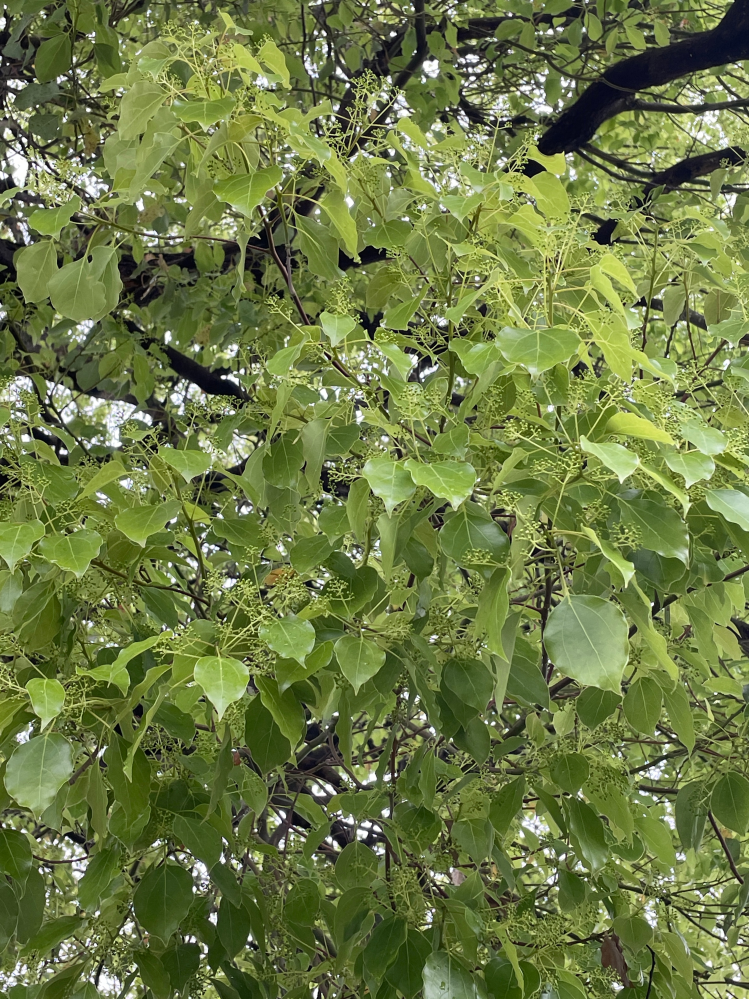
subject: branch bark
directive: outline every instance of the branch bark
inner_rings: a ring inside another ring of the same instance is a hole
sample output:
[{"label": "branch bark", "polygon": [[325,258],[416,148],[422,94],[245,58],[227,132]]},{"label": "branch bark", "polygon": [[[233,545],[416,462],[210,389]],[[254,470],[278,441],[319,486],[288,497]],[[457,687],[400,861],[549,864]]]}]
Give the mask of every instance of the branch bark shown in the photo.
[{"label": "branch bark", "polygon": [[665,47],[653,48],[621,61],[608,68],[597,81],[590,85],[544,134],[538,144],[539,150],[546,155],[574,151],[590,140],[605,121],[636,106],[635,93],[648,89],[661,86],[692,73],[749,58],[749,0],[736,0],[716,27]]}]

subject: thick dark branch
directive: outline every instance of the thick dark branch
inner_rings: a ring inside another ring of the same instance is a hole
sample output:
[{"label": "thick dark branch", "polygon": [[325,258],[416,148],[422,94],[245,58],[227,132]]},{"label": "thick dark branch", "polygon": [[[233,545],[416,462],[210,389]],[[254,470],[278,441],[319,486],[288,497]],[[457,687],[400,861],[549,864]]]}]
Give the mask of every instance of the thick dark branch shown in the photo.
[{"label": "thick dark branch", "polygon": [[539,150],[546,155],[573,151],[591,139],[601,124],[620,113],[631,110],[636,103],[635,93],[665,84],[698,71],[749,58],[749,0],[736,0],[720,23],[713,29],[668,46],[650,49],[619,62],[605,71],[600,79],[589,86],[546,132],[539,142]]},{"label": "thick dark branch", "polygon": [[[710,174],[722,166],[738,166],[744,164],[748,157],[747,152],[739,147],[728,147],[715,151],[686,158],[661,171],[653,173],[643,187],[643,197],[633,199],[633,208],[643,208],[649,203],[651,194],[658,188],[672,190]],[[601,245],[610,245],[618,222],[615,218],[603,221],[592,238]],[[624,169],[636,169],[610,155],[590,149],[595,155],[617,163]],[[633,182],[642,183],[642,180],[632,177]],[[581,151],[577,153],[587,158]]]},{"label": "thick dark branch", "polygon": [[[517,15],[511,16],[505,15],[472,18],[457,28],[457,41],[461,43],[476,39],[488,39],[493,37],[498,27],[506,21],[525,23],[529,18]],[[568,21],[578,19],[582,11],[579,5],[571,5],[567,10],[554,15],[541,12],[534,14],[531,20],[535,25],[550,24],[561,17]]]},{"label": "thick dark branch", "polygon": [[712,102],[707,102],[700,104],[685,105],[671,102],[649,102],[637,99],[633,103],[633,110],[649,112],[661,112],[671,114],[692,114],[696,115],[723,110],[736,110],[749,108],[749,98],[728,101]]},{"label": "thick dark branch", "polygon": [[148,345],[155,344],[167,356],[170,366],[179,377],[196,385],[209,395],[229,396],[244,401],[248,400],[248,394],[240,385],[201,365],[188,356],[183,354],[169,345],[156,340],[145,341]]},{"label": "thick dark branch", "polygon": [[739,147],[727,147],[719,150],[687,158],[662,171],[656,173],[648,183],[645,189],[646,195],[656,187],[663,187],[670,190],[709,174],[722,166],[737,166],[746,162],[747,153]]},{"label": "thick dark branch", "polygon": [[[690,308],[687,314],[686,306],[679,317],[678,321],[684,321],[688,318],[690,324],[703,330],[707,331],[707,322],[704,315]],[[662,300],[658,298],[652,298],[649,304],[649,308],[655,311],[662,312],[664,308],[664,304]],[[647,303],[645,298],[641,298],[634,303],[634,307],[645,307]]]}]

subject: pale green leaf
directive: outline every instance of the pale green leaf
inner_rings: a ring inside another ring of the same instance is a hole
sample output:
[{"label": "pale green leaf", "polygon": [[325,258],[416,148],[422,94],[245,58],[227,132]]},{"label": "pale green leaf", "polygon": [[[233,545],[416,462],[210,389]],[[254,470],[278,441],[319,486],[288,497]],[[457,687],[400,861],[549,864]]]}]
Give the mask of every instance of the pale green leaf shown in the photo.
[{"label": "pale green leaf", "polygon": [[424,999],[485,999],[486,990],[481,979],[477,976],[473,976],[465,967],[443,950],[438,950],[428,956],[423,971],[423,991]]},{"label": "pale green leaf", "polygon": [[629,657],[627,620],[615,602],[597,596],[571,595],[563,599],[551,612],[544,634],[544,641],[547,653],[559,671],[583,684],[617,692]]},{"label": "pale green leaf", "polygon": [[239,660],[226,656],[217,655],[201,657],[196,663],[194,669],[194,677],[216,709],[219,722],[222,719],[227,707],[242,697],[246,690],[249,677],[249,668]]},{"label": "pale green leaf", "polygon": [[741,774],[731,770],[720,778],[713,789],[711,799],[711,808],[715,816],[723,825],[740,834],[745,834],[749,826],[749,781]]},{"label": "pale green leaf", "polygon": [[274,621],[269,625],[263,625],[260,629],[260,637],[271,649],[284,658],[295,659],[302,664],[314,647],[315,641],[315,630],[310,622],[291,615]]},{"label": "pale green leaf", "polygon": [[557,327],[537,329],[522,329],[504,326],[497,335],[496,342],[502,354],[509,362],[524,366],[534,377],[558,364],[566,361],[577,352],[581,342],[576,333],[563,327]]},{"label": "pale green leaf", "polygon": [[81,198],[76,194],[66,204],[54,209],[36,209],[29,218],[29,226],[43,235],[58,238],[61,230],[69,223],[73,215],[81,209]]},{"label": "pale green leaf", "polygon": [[239,174],[227,179],[216,182],[214,186],[214,192],[219,199],[226,202],[233,208],[246,216],[250,216],[252,212],[269,194],[273,197],[272,191],[281,181],[283,177],[283,171],[278,165],[260,169],[250,174]]},{"label": "pale green leaf", "polygon": [[387,456],[383,455],[368,460],[363,467],[362,474],[367,481],[373,493],[383,500],[388,514],[392,514],[396,506],[413,496],[416,490],[413,478],[405,464],[394,461]]},{"label": "pale green leaf", "polygon": [[358,693],[360,687],[379,672],[385,662],[385,652],[369,639],[347,635],[339,639],[334,645],[335,654],[342,672],[352,685],[354,692]]},{"label": "pale green leaf", "polygon": [[172,468],[178,472],[185,482],[189,482],[194,478],[205,473],[211,467],[212,461],[211,456],[202,451],[189,449],[181,450],[162,445],[159,449],[159,457]]},{"label": "pale green leaf", "polygon": [[707,505],[715,512],[721,514],[727,521],[737,524],[743,531],[749,531],[749,496],[740,491],[727,488],[708,490],[705,495]]},{"label": "pale green leaf", "polygon": [[79,578],[83,576],[92,561],[98,554],[103,542],[102,537],[94,530],[83,529],[66,535],[48,535],[42,539],[38,549],[40,555],[65,570],[72,572]]},{"label": "pale green leaf", "polygon": [[477,478],[475,469],[468,462],[446,461],[425,464],[409,458],[405,464],[415,484],[427,488],[437,497],[447,499],[456,510],[464,500],[470,497]]},{"label": "pale green leaf", "polygon": [[45,533],[44,525],[38,519],[21,523],[0,522],[0,554],[12,572],[18,562],[22,561],[31,551],[35,543],[41,539]]},{"label": "pale green leaf", "polygon": [[606,433],[611,434],[629,436],[641,439],[657,441],[668,444],[674,444],[673,438],[667,432],[656,426],[646,419],[631,413],[620,412],[612,416],[608,421],[606,427]]},{"label": "pale green leaf", "polygon": [[154,116],[167,97],[167,91],[158,84],[144,80],[138,80],[128,88],[121,101],[118,131],[121,138],[125,140],[135,139],[144,132],[149,122]]},{"label": "pale green leaf", "polygon": [[684,452],[680,451],[666,451],[663,456],[667,465],[671,470],[685,479],[685,485],[688,490],[697,481],[710,479],[715,470],[715,462],[710,456],[697,451]]},{"label": "pale green leaf", "polygon": [[180,510],[180,503],[174,499],[156,505],[133,507],[117,514],[115,518],[115,525],[129,539],[144,548],[148,538],[163,529],[166,523],[173,519]]},{"label": "pale green leaf", "polygon": [[33,678],[26,683],[26,689],[29,695],[34,713],[42,720],[42,730],[61,712],[65,702],[65,691],[61,683],[53,678]]},{"label": "pale green leaf", "polygon": [[336,346],[344,341],[347,336],[354,330],[357,324],[355,319],[347,315],[337,315],[324,311],[320,314],[319,318],[323,331],[330,341],[332,346]]},{"label": "pale green leaf", "polygon": [[25,247],[16,254],[15,259],[17,281],[27,303],[34,303],[42,301],[49,296],[49,285],[58,271],[56,244],[51,240],[43,240],[30,246]]},{"label": "pale green leaf", "polygon": [[73,775],[73,756],[71,744],[61,735],[45,733],[17,746],[8,761],[4,780],[7,791],[22,808],[27,808],[38,818],[53,801],[62,785]]},{"label": "pale green leaf", "polygon": [[589,441],[585,436],[581,436],[580,445],[583,451],[594,455],[608,468],[614,472],[621,483],[633,473],[639,464],[639,457],[621,445],[613,443],[605,444],[600,444]]}]

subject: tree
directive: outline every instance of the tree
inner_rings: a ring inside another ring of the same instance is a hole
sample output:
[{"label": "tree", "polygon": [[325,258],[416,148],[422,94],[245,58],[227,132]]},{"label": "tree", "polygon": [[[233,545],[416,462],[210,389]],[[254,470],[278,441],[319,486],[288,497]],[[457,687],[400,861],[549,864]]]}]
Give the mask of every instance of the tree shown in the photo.
[{"label": "tree", "polygon": [[749,4],[623,3],[448,3],[278,0],[213,4],[10,0],[2,29],[5,158],[1,218],[3,407],[0,540],[0,756],[0,939],[3,985],[11,999],[332,996],[658,999],[746,995],[749,795],[748,735],[749,427],[749,198],[743,178],[749,93]]}]

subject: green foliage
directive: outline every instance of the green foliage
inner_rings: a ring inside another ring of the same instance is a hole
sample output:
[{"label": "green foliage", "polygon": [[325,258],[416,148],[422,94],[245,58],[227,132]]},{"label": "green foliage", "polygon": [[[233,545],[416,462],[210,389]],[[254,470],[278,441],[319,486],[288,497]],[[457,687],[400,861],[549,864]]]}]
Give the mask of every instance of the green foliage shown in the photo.
[{"label": "green foliage", "polygon": [[[723,34],[715,66],[635,100],[636,82],[585,85],[639,51],[652,60],[741,6],[510,4],[433,5],[267,0],[223,6],[11,1],[6,8],[3,42],[7,180],[0,186],[0,413],[0,985],[10,999],[304,999],[307,995],[388,999],[675,999],[746,994],[749,797],[749,359],[748,203],[742,176],[747,71]],[[612,112],[574,117],[603,90],[625,95]]]}]

